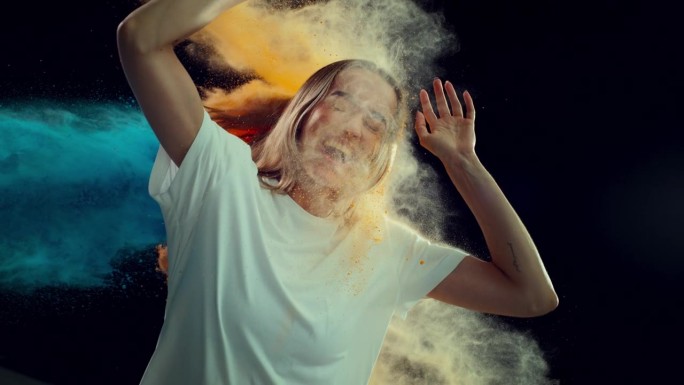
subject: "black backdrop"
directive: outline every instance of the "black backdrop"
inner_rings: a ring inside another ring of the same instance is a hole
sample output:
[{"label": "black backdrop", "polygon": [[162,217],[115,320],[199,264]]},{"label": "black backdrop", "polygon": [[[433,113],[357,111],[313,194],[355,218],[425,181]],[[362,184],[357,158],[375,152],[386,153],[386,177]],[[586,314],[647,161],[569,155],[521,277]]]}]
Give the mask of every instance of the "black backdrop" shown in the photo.
[{"label": "black backdrop", "polygon": [[[537,243],[560,297],[560,308],[543,318],[510,321],[533,330],[549,357],[553,376],[565,384],[627,384],[658,383],[677,378],[682,338],[677,326],[684,268],[680,248],[684,210],[684,149],[678,133],[682,128],[678,106],[682,100],[681,33],[676,11],[656,3],[602,0],[578,2],[529,1],[517,2],[487,0],[442,2],[425,2],[429,9],[444,10],[461,43],[461,51],[442,60],[446,78],[474,93],[478,110],[478,153],[521,215]],[[156,275],[140,270],[137,277],[147,286],[137,292],[92,292],[75,304],[69,291],[48,290],[28,303],[21,295],[5,292],[0,297],[0,365],[53,383],[137,383],[153,347],[163,305],[163,284]],[[5,5],[1,34],[0,98],[4,100],[64,99],[117,100],[131,98],[116,56],[115,25],[137,5],[131,0],[53,2],[38,0]]]}]

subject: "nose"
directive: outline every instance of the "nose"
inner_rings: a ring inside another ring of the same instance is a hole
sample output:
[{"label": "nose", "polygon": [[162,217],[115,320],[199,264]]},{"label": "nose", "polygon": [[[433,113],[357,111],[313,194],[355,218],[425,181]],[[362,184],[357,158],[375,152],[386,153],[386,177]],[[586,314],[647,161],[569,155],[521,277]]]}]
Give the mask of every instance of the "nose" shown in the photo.
[{"label": "nose", "polygon": [[363,114],[360,113],[350,114],[350,115],[345,122],[343,122],[344,135],[353,138],[359,138],[362,136],[363,124]]}]

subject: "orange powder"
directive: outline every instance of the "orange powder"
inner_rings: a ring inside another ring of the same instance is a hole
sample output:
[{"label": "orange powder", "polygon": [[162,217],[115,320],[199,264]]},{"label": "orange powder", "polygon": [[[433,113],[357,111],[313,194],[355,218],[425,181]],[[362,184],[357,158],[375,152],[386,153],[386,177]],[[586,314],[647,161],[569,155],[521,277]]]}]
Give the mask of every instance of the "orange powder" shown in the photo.
[{"label": "orange powder", "polygon": [[239,71],[254,72],[266,83],[289,95],[293,95],[310,75],[323,66],[344,58],[332,42],[330,34],[325,34],[327,27],[322,19],[317,23],[312,21],[308,10],[282,10],[277,12],[257,6],[251,6],[249,1],[229,9],[204,28],[203,32],[210,38],[213,46],[232,67]]},{"label": "orange powder", "polygon": [[158,265],[157,270],[164,273],[165,274],[167,274],[168,270],[168,251],[167,247],[160,244],[159,244],[155,247],[158,255],[157,262],[158,260]]},{"label": "orange powder", "polygon": [[[359,18],[351,15],[362,12],[362,4],[344,1],[310,3],[303,7],[273,9],[263,2],[248,1],[229,9],[189,39],[196,42],[210,45],[219,57],[199,57],[209,64],[221,62],[220,67],[227,65],[236,71],[256,79],[228,93],[218,89],[205,89],[205,103],[208,108],[226,112],[231,118],[226,122],[218,122],[221,126],[247,130],[233,132],[247,141],[275,119],[254,122],[252,118],[259,116],[279,115],[285,100],[289,100],[307,79],[318,69],[337,60],[355,58],[371,60],[386,69],[389,58],[387,51],[374,34],[360,35],[362,28],[351,28],[350,22]],[[202,55],[202,49],[194,53]],[[292,1],[295,6],[300,2]]]}]

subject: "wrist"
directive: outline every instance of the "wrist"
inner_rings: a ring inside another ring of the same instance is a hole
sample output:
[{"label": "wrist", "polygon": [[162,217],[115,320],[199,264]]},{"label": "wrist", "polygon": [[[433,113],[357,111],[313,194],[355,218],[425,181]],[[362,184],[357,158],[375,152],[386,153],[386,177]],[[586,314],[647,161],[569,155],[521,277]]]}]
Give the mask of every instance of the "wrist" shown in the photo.
[{"label": "wrist", "polygon": [[482,164],[477,156],[474,151],[460,152],[455,151],[441,158],[440,159],[444,165],[448,170],[463,172],[470,172],[475,171],[480,168],[484,168]]}]

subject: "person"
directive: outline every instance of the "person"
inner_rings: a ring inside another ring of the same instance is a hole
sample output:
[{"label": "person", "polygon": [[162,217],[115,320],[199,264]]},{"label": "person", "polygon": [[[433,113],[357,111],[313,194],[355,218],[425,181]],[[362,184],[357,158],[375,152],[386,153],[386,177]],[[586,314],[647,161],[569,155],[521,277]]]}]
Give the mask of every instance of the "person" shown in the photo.
[{"label": "person", "polygon": [[435,112],[426,89],[419,92],[421,111],[416,112],[414,127],[420,144],[442,162],[448,175],[479,223],[492,258],[486,262],[450,245],[429,241],[415,230],[375,208],[369,196],[381,191],[393,162],[396,145],[407,119],[407,96],[387,72],[364,60],[344,60],[325,66],[310,77],[288,104],[272,130],[250,146],[212,121],[191,78],[174,52],[174,45],[200,29],[241,0],[153,0],[132,11],[116,30],[121,62],[132,91],[161,145],[150,175],[149,192],[161,207],[167,234],[168,254],[168,291],[164,322],[154,351],[140,384],[367,384],[393,314],[404,315],[413,304],[426,297],[481,312],[526,318],[546,314],[556,307],[559,301],[535,245],[513,208],[475,153],[475,107],[470,93],[464,92],[465,113],[453,84],[434,79]]}]

